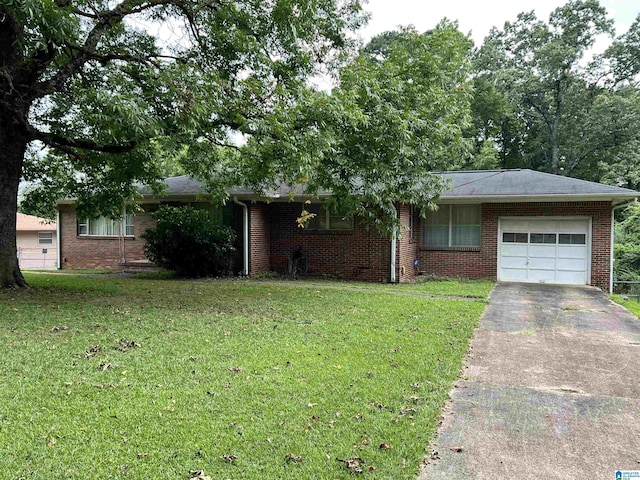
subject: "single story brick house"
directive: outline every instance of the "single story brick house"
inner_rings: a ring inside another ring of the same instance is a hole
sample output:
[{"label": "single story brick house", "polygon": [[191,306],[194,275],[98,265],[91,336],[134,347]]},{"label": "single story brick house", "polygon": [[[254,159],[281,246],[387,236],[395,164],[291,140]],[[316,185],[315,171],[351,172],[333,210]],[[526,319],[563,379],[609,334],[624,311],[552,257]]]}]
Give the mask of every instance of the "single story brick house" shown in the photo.
[{"label": "single story brick house", "polygon": [[56,268],[57,264],[57,230],[56,223],[35,216],[18,213],[16,215],[16,245],[18,262],[21,269],[45,269]]},{"label": "single story brick house", "polygon": [[[450,181],[451,188],[439,197],[439,210],[422,219],[409,205],[398,205],[399,218],[405,229],[396,239],[383,235],[358,220],[330,214],[322,208],[322,198],[331,195],[327,191],[305,208],[318,215],[303,229],[296,222],[307,198],[288,191],[272,192],[266,202],[247,189],[230,190],[227,206],[212,209],[222,222],[237,230],[237,271],[249,275],[271,271],[284,272],[293,253],[299,251],[307,260],[309,274],[376,282],[403,282],[421,274],[493,279],[508,281],[593,285],[607,291],[611,290],[613,211],[636,199],[639,193],[632,190],[524,169],[510,170],[447,172],[438,174]],[[168,178],[166,194],[159,198],[142,188],[144,212],[117,219],[77,219],[72,201],[59,202],[60,269],[92,268],[120,269],[144,263],[142,232],[154,223],[150,213],[161,204],[191,204],[206,207],[199,182],[185,176]]]}]

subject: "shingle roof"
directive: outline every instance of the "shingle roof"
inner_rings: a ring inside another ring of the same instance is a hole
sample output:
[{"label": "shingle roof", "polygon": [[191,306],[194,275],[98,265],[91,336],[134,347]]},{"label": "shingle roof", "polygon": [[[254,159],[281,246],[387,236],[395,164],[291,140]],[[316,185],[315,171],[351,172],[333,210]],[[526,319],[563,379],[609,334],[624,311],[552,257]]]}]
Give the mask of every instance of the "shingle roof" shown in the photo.
[{"label": "shingle roof", "polygon": [[527,169],[510,170],[474,171],[447,172],[439,173],[442,177],[451,180],[454,188],[442,194],[440,199],[470,198],[468,197],[535,196],[593,196],[616,197],[638,197],[639,193],[629,189],[582,180],[569,177],[540,172]]},{"label": "shingle roof", "polygon": [[[442,172],[436,174],[452,182],[453,188],[440,195],[440,200],[447,201],[464,200],[475,201],[515,201],[526,196],[530,201],[539,200],[559,201],[561,199],[573,198],[577,199],[628,200],[638,197],[640,193],[624,188],[526,169]],[[203,183],[188,176],[178,176],[165,179],[167,187],[166,196],[188,196],[204,193]],[[267,192],[267,196],[275,198],[284,198],[292,194],[296,196],[304,195],[303,189],[296,187],[292,189],[284,185],[272,192]],[[235,188],[228,191],[229,195],[251,196],[254,192],[246,188]],[[149,189],[143,187],[138,190],[144,195],[152,195]],[[319,196],[331,195],[326,191],[320,191]]]},{"label": "shingle roof", "polygon": [[56,231],[56,223],[45,219],[34,216],[17,213],[16,216],[16,231]]}]

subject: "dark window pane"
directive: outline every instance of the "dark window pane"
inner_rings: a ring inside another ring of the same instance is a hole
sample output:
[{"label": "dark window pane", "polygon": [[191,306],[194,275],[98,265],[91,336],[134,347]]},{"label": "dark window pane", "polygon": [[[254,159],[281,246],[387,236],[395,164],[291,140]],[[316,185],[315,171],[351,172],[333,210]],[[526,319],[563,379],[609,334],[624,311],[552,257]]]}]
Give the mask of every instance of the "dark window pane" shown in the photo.
[{"label": "dark window pane", "polygon": [[556,234],[544,234],[544,243],[547,244],[555,244],[556,242]]},{"label": "dark window pane", "polygon": [[586,245],[586,235],[584,234],[571,234],[571,244],[578,245]]},{"label": "dark window pane", "polygon": [[586,234],[560,234],[560,244],[569,245],[569,244],[574,245],[586,245]]},{"label": "dark window pane", "polygon": [[515,239],[516,243],[527,243],[528,241],[528,234],[526,233],[516,233],[515,235]]},{"label": "dark window pane", "polygon": [[503,235],[503,243],[527,243],[528,239],[528,234],[526,233],[510,233],[504,232]]},{"label": "dark window pane", "polygon": [[531,233],[530,238],[531,238],[530,242],[533,243],[539,244],[544,243],[544,234],[535,233]]}]

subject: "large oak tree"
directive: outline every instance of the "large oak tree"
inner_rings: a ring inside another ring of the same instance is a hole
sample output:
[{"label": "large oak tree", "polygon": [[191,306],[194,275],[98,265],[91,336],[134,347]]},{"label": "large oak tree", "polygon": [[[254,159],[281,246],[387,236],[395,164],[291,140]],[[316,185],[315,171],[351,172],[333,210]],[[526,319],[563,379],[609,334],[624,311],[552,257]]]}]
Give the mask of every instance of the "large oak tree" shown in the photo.
[{"label": "large oak tree", "polygon": [[[186,160],[197,174],[224,167],[226,156],[215,146],[228,146],[233,133],[260,137],[263,132],[272,136],[273,129],[264,125],[274,110],[295,102],[308,77],[339,62],[349,46],[348,33],[360,26],[364,17],[358,0],[0,0],[0,286],[6,287],[26,284],[16,261],[15,216],[20,177],[41,182],[34,195],[51,199],[61,195],[78,198],[80,208],[92,213],[119,215],[125,202],[135,194],[134,182],[157,183],[163,171],[161,157],[185,157],[185,148],[193,147],[193,155]],[[208,152],[206,168],[199,164],[198,145]]]}]

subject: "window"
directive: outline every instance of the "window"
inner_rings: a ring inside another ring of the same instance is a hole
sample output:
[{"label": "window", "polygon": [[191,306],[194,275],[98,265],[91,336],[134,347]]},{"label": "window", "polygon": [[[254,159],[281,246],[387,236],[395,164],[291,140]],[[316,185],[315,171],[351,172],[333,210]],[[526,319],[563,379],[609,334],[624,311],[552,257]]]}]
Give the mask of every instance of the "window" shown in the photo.
[{"label": "window", "polygon": [[53,245],[53,232],[38,232],[38,245],[43,246]]},{"label": "window", "polygon": [[530,243],[535,244],[556,244],[556,234],[540,233],[530,233]]},{"label": "window", "polygon": [[564,245],[586,245],[586,234],[559,234],[559,244]]},{"label": "window", "polygon": [[438,210],[429,213],[423,225],[422,233],[423,245],[429,247],[479,247],[481,234],[481,209],[480,205],[441,205]]},{"label": "window", "polygon": [[305,206],[305,209],[310,213],[314,213],[315,217],[311,218],[306,225],[306,229],[313,230],[325,230],[348,231],[353,230],[354,226],[353,217],[349,218],[345,215],[332,212],[327,208],[320,204],[310,204]]},{"label": "window", "polygon": [[510,233],[504,232],[503,235],[503,242],[506,243],[528,243],[528,234],[526,233]]},{"label": "window", "polygon": [[127,214],[118,219],[113,219],[106,217],[100,217],[93,219],[78,220],[78,235],[83,236],[118,236],[122,235],[127,236],[134,236],[134,214]]}]

